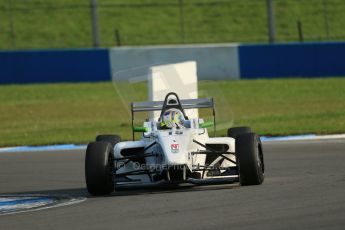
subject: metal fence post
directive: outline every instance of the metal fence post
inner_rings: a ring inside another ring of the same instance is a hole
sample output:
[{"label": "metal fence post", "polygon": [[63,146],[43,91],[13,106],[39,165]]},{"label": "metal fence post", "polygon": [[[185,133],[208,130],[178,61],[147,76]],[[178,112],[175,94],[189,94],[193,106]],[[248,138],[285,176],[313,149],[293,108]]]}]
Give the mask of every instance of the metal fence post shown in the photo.
[{"label": "metal fence post", "polygon": [[98,47],[100,46],[99,31],[98,19],[97,4],[97,0],[90,0],[91,2],[91,11],[92,29],[92,35],[93,47]]},{"label": "metal fence post", "polygon": [[304,42],[303,30],[302,23],[299,19],[297,22],[297,28],[299,37],[299,41],[302,42]]},{"label": "metal fence post", "polygon": [[184,4],[183,0],[179,0],[179,9],[180,23],[180,27],[181,39],[184,44],[185,42],[185,36],[184,21]]},{"label": "metal fence post", "polygon": [[118,29],[115,29],[115,36],[116,44],[117,46],[121,46],[121,42],[120,33]]},{"label": "metal fence post", "polygon": [[323,0],[323,10],[324,16],[325,26],[326,34],[328,41],[330,38],[330,32],[329,25],[328,10],[328,4],[326,0]]},{"label": "metal fence post", "polygon": [[16,46],[16,38],[14,26],[13,14],[12,7],[12,0],[8,0],[8,8],[9,18],[10,24],[9,22],[10,30],[10,36],[12,48],[15,48]]},{"label": "metal fence post", "polygon": [[268,27],[268,31],[269,41],[270,43],[274,43],[276,39],[275,34],[275,22],[274,9],[273,0],[267,0],[267,9]]}]

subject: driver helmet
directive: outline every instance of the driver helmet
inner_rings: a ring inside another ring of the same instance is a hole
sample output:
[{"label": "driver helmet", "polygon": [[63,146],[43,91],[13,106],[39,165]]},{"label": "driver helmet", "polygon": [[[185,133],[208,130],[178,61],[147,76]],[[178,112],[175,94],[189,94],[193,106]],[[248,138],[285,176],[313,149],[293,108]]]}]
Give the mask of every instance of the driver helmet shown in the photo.
[{"label": "driver helmet", "polygon": [[184,123],[185,119],[183,114],[180,110],[176,109],[169,109],[165,111],[162,118],[161,126],[166,126],[164,127],[171,128],[176,127],[178,128],[184,125]]}]

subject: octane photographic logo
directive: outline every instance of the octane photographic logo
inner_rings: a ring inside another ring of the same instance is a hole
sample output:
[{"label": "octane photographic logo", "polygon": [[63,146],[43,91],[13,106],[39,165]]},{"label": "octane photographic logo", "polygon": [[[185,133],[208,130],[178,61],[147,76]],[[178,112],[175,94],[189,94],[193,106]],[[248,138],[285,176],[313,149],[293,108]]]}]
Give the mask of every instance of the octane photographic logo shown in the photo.
[{"label": "octane photographic logo", "polygon": [[[216,121],[216,126],[217,130],[225,130],[221,134],[226,135],[226,129],[230,128],[233,124],[234,116],[230,103],[224,91],[230,90],[215,85],[208,81],[202,82],[204,81],[193,82],[184,79],[184,76],[181,76],[181,68],[168,63],[156,63],[154,64],[145,66],[141,66],[123,70],[112,74],[112,79],[113,85],[122,103],[125,110],[122,117],[121,126],[126,126],[130,123],[131,111],[130,106],[132,102],[142,101],[159,100],[164,100],[164,97],[167,92],[176,92],[178,95],[180,91],[188,92],[183,96],[179,99],[202,98],[214,98],[215,103]],[[186,111],[188,117],[199,117],[207,121],[213,121],[212,113],[203,112],[204,110],[200,109],[198,114],[197,109],[193,109]],[[143,117],[144,113],[140,116],[136,116],[136,121],[141,123],[149,117]],[[158,119],[160,112],[150,112],[150,118]],[[160,99],[156,99],[158,94]],[[151,80],[155,77],[155,81]],[[158,68],[163,65],[163,68]]]},{"label": "octane photographic logo", "polygon": [[[131,166],[133,170],[139,170],[158,171],[163,171],[169,169],[177,169],[175,170],[181,169],[183,170],[185,166],[186,165],[175,165],[157,164],[142,164],[138,162],[132,162],[132,164]],[[216,165],[210,165],[208,166],[208,170],[220,170],[220,165],[218,164],[214,164]],[[204,168],[199,165],[192,165],[192,170],[201,170]],[[120,162],[115,166],[119,167],[123,167],[121,166],[125,164],[121,162]]]}]

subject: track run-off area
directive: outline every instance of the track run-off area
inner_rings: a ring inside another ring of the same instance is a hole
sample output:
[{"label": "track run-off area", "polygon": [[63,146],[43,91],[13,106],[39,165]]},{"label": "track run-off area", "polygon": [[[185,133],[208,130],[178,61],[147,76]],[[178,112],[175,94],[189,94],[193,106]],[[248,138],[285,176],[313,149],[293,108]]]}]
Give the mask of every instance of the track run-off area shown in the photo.
[{"label": "track run-off area", "polygon": [[[32,209],[36,211],[0,215],[0,229],[109,229],[269,229],[345,229],[345,138],[333,139],[283,141],[279,140],[263,142],[266,169],[264,185],[243,187],[231,185],[205,186],[184,186],[180,188],[172,189],[135,190],[116,192],[109,196],[101,197],[90,197],[86,191],[84,176],[85,149],[18,152],[0,152],[0,205],[15,204],[9,197],[16,198],[25,196],[29,199],[48,202],[47,206]],[[52,204],[50,199],[60,202]]]}]

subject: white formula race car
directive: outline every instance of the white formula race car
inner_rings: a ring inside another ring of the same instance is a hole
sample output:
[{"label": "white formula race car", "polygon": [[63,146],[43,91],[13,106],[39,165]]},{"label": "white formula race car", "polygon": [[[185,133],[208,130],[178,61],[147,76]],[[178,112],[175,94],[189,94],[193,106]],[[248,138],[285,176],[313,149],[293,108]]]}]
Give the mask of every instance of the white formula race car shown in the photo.
[{"label": "white formula race car", "polygon": [[[264,177],[264,167],[263,150],[259,136],[251,131],[249,127],[229,128],[227,137],[209,137],[206,127],[215,126],[215,112],[213,98],[180,100],[176,93],[168,93],[164,101],[132,102],[132,117],[133,141],[121,141],[118,135],[99,135],[94,142],[89,143],[86,151],[85,166],[86,185],[89,193],[93,195],[105,195],[119,189],[145,187],[164,185],[176,185],[188,183],[198,185],[228,183],[238,183],[242,185],[258,185],[263,183]],[[185,114],[185,109],[213,108],[213,122],[205,122],[199,118],[189,119]],[[134,113],[144,111],[160,111],[159,121],[146,119],[142,127],[133,127]],[[142,132],[141,140],[134,141],[134,132]]]}]

